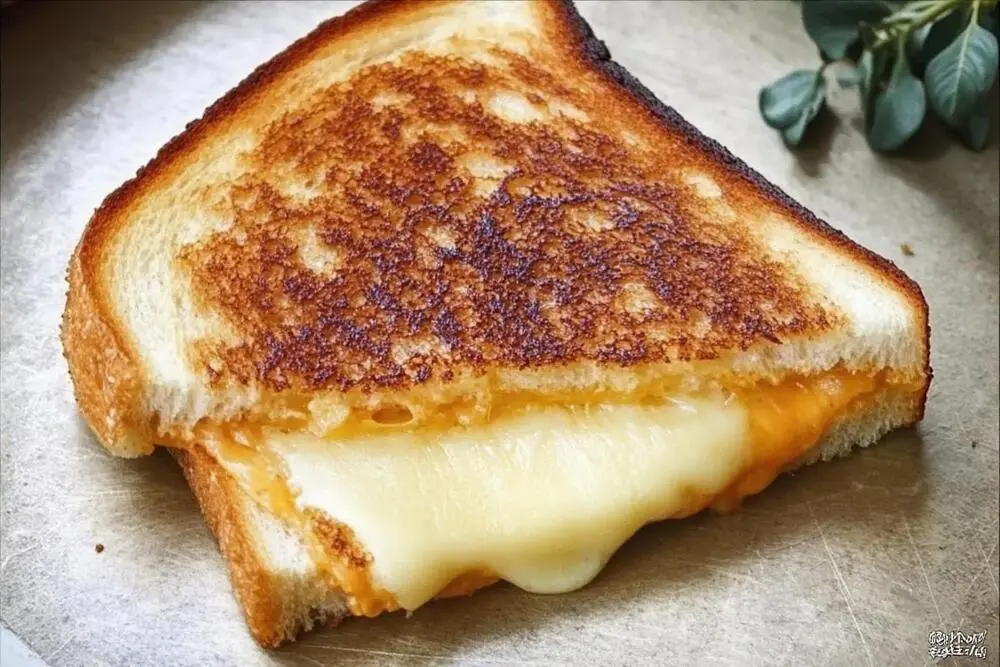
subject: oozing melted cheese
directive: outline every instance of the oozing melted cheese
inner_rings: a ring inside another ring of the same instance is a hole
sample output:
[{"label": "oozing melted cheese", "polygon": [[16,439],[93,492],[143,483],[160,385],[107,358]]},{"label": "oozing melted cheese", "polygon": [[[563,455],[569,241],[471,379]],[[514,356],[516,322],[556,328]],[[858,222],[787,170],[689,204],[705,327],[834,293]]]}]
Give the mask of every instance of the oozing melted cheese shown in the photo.
[{"label": "oozing melted cheese", "polygon": [[[304,528],[317,561],[347,595],[354,614],[371,615],[398,608],[415,609],[434,597],[465,594],[501,578],[536,593],[568,592],[589,583],[623,542],[647,522],[688,516],[710,506],[725,511],[735,509],[742,498],[758,492],[818,441],[831,424],[859,401],[875,393],[879,378],[835,372],[773,386],[692,395],[671,395],[656,403],[523,407],[485,425],[434,430],[393,430],[334,440],[270,427],[236,436],[202,433],[210,450],[255,498],[281,517]],[[360,566],[336,558],[309,527],[313,516],[333,518],[371,558]]]}]

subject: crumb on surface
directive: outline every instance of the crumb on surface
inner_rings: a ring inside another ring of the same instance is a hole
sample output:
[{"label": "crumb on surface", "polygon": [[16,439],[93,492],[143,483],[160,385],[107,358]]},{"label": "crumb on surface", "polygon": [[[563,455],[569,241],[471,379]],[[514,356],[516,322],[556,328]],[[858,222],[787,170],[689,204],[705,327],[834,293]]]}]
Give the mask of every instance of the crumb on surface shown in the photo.
[{"label": "crumb on surface", "polygon": [[904,243],[899,246],[901,250],[905,256],[912,256],[915,254],[912,247],[909,243]]},{"label": "crumb on surface", "polygon": [[95,552],[99,554],[103,552],[105,548],[103,544],[99,543],[95,545]]}]

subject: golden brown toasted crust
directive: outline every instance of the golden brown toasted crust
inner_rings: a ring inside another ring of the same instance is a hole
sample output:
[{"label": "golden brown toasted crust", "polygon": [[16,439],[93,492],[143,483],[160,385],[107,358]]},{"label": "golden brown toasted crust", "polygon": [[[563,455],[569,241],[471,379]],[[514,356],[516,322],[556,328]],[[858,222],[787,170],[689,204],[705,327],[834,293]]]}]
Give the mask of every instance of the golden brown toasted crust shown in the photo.
[{"label": "golden brown toasted crust", "polygon": [[[276,568],[261,559],[258,539],[249,525],[250,519],[246,512],[247,503],[252,502],[236,482],[215,459],[202,448],[197,446],[190,449],[170,449],[171,453],[178,462],[224,557],[232,586],[242,608],[248,625],[256,641],[265,647],[275,647],[293,638],[305,628],[298,617],[287,617],[303,610],[293,608],[286,598],[287,594],[279,582]],[[326,624],[336,625],[343,617],[334,616],[323,619]]]},{"label": "golden brown toasted crust", "polygon": [[256,640],[263,646],[276,646],[286,639],[280,631],[287,625],[282,617],[280,591],[267,564],[260,560],[242,508],[245,499],[242,491],[226,471],[203,449],[197,447],[189,450],[171,449],[172,454],[178,462],[226,561],[232,586],[244,612],[248,626]]},{"label": "golden brown toasted crust", "polygon": [[91,283],[83,277],[81,263],[75,255],[70,264],[67,279],[70,286],[61,326],[61,335],[64,355],[67,360],[77,401],[84,416],[102,442],[128,443],[120,451],[121,455],[138,456],[153,452],[152,437],[143,437],[147,430],[142,419],[135,415],[141,383],[138,368],[121,339],[119,332],[101,316],[97,299],[90,289]]},{"label": "golden brown toasted crust", "polygon": [[347,32],[364,23],[388,24],[407,12],[416,11],[419,1],[409,5],[391,0],[370,0],[341,16],[331,18],[269,61],[260,66],[239,84],[207,109],[201,118],[188,124],[183,132],[164,145],[153,159],[106,198],[94,213],[70,261],[67,279],[69,286],[61,329],[61,337],[77,401],[83,415],[102,443],[114,446],[115,454],[126,456],[137,456],[152,453],[153,445],[148,422],[131,419],[139,409],[142,387],[142,373],[134,345],[115,315],[106,286],[97,274],[107,242],[117,229],[128,224],[128,212],[147,193],[153,191],[176,170],[171,168],[185,156],[196,153],[199,143],[225,124],[230,116],[283,74],[303,62],[328,39]]},{"label": "golden brown toasted crust", "polygon": [[[819,334],[838,325],[841,315],[809,299],[799,275],[763,257],[756,240],[706,207],[673,166],[695,167],[722,185],[729,208],[743,213],[781,211],[819,244],[838,249],[872,269],[904,293],[926,322],[926,305],[918,287],[889,262],[860,247],[818,219],[655,98],[616,63],[568,1],[543,0],[549,41],[567,64],[561,70],[578,83],[601,78],[601,95],[588,97],[515,52],[493,49],[503,68],[413,54],[328,89],[273,125],[250,159],[252,175],[227,186],[234,226],[188,247],[179,258],[193,278],[200,304],[229,318],[249,342],[235,346],[218,343],[196,346],[196,359],[216,382],[257,382],[270,389],[402,388],[435,380],[448,382],[455,369],[482,370],[500,365],[524,368],[586,360],[626,365],[649,361],[711,359],[760,341]],[[317,49],[351,31],[405,21],[425,4],[378,0],[330,20],[261,67],[167,145],[144,169],[105,200],[88,227],[76,256],[90,301],[86,315],[117,331],[108,300],[94,274],[103,244],[144,196],[172,178],[182,162],[276,80],[310,58]],[[537,125],[504,121],[453,94],[464,91],[488,94],[513,89],[538,108],[552,95],[590,117],[582,124],[570,113]],[[481,202],[472,198],[472,168],[462,160],[483,145],[505,174]],[[657,129],[637,138],[642,150],[614,130],[630,114],[653,120]],[[404,118],[396,108],[379,109],[375,97],[392,91],[413,96]],[[301,247],[311,242],[334,268],[328,272],[305,265]],[[299,197],[276,184],[288,171],[307,192],[314,187],[320,196]],[[625,309],[615,298],[631,291],[653,308]],[[128,343],[121,335],[115,344],[123,360],[131,359]],[[580,220],[592,220],[594,229],[579,229]],[[100,406],[84,409],[87,415],[101,415]]]}]

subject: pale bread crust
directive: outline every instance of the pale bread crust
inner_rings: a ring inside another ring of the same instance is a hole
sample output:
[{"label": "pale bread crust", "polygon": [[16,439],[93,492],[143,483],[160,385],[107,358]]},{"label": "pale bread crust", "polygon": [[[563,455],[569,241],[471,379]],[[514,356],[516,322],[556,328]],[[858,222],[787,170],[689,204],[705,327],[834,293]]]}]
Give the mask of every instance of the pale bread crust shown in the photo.
[{"label": "pale bread crust", "polygon": [[[316,49],[356,30],[388,26],[395,21],[406,21],[427,6],[421,3],[405,4],[378,0],[325,23],[254,72],[167,145],[131,180],[107,198],[94,216],[71,261],[67,306],[61,333],[79,405],[102,444],[115,454],[134,457],[152,452],[151,431],[157,410],[147,402],[151,381],[127,332],[115,315],[112,300],[98,273],[110,238],[119,227],[129,224],[129,212],[158,187],[185,157],[195,154],[204,138],[222,130],[243,103],[265,93],[267,86],[308,58]],[[547,29],[553,38],[570,45],[584,66],[601,74],[613,88],[637,100],[667,133],[681,134],[701,150],[730,187],[736,188],[747,201],[760,201],[783,208],[798,231],[811,238],[816,246],[856,262],[858,272],[900,297],[910,306],[913,331],[923,331],[923,341],[912,341],[924,363],[900,370],[922,379],[924,396],[930,381],[928,317],[926,304],[918,287],[889,262],[860,247],[818,219],[715,142],[707,138],[653,96],[614,61],[570,4],[557,0],[546,3]],[[769,372],[787,367],[780,354],[785,348],[779,345],[772,357],[751,358],[747,363]],[[844,344],[843,355],[848,358],[859,351]],[[827,348],[824,362],[829,362],[832,350]]]},{"label": "pale bread crust", "polygon": [[180,465],[191,489],[199,503],[204,517],[217,540],[219,548],[227,563],[229,575],[235,593],[244,611],[247,623],[255,639],[263,646],[277,646],[284,638],[283,629],[289,626],[289,619],[283,617],[279,596],[280,586],[254,541],[248,523],[246,498],[233,479],[203,450],[199,448],[188,451],[172,450],[173,455]]},{"label": "pale bread crust", "polygon": [[100,296],[91,291],[89,282],[85,277],[79,254],[75,254],[69,267],[68,280],[70,287],[61,327],[61,337],[78,405],[82,413],[102,444],[114,443],[113,452],[119,456],[134,457],[151,454],[154,448],[151,436],[134,413],[137,407],[136,398],[142,387],[141,371],[116,329],[101,315]]}]

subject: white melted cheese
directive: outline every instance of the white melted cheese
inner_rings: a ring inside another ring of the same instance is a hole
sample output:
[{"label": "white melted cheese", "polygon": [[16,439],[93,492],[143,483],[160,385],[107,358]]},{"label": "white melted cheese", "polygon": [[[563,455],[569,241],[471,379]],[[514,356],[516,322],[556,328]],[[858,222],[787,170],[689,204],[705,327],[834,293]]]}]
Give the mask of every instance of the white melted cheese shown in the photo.
[{"label": "white melted cheese", "polygon": [[660,406],[624,405],[532,408],[482,427],[452,429],[432,435],[394,432],[334,441],[303,433],[267,432],[268,446],[283,462],[300,509],[313,508],[350,527],[361,546],[372,555],[372,583],[392,593],[404,609],[415,609],[433,597],[457,576],[469,572],[489,572],[531,592],[556,593],[578,589],[593,579],[620,545],[645,523],[692,511],[692,492],[701,496],[718,494],[736,477],[750,453],[746,411],[736,402],[719,399],[672,400]]}]

